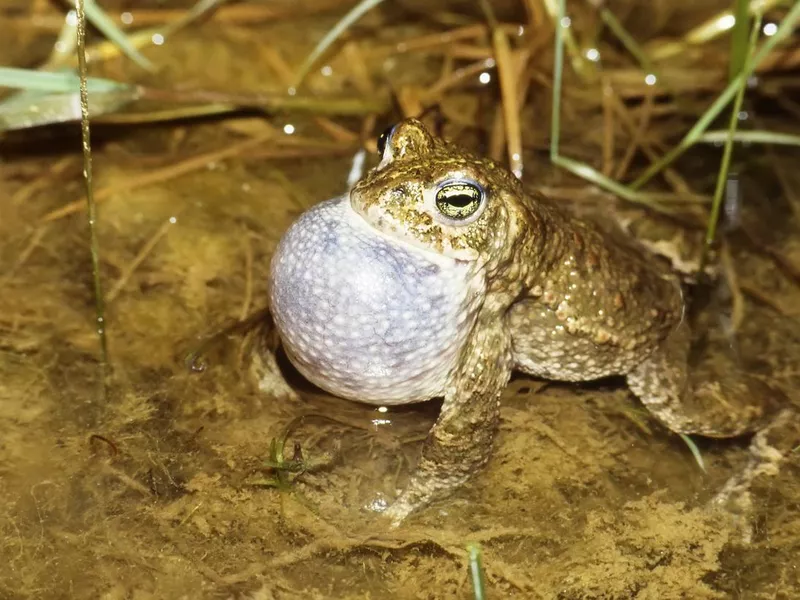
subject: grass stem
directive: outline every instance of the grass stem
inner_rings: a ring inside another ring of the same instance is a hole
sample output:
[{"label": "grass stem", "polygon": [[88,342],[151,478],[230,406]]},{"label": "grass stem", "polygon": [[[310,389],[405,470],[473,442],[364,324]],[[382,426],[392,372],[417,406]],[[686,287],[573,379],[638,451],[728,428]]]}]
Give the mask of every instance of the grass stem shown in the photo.
[{"label": "grass stem", "polygon": [[[708,254],[714,242],[725,188],[727,183],[734,142],[734,137],[738,124],[740,112],[746,87],[746,81],[737,77],[741,82],[733,103],[729,120],[728,135],[726,139],[719,171],[710,215],[708,221],[706,234],[700,258],[699,272],[703,273]],[[755,18],[750,36],[749,43],[746,48],[745,61],[741,66],[741,71],[749,70],[752,56],[752,51],[758,38],[761,22],[760,13]]]},{"label": "grass stem", "polygon": [[555,38],[552,106],[551,127],[550,154],[551,161],[557,162],[559,155],[560,131],[560,108],[563,65],[563,39],[564,19],[566,11],[566,0],[559,0],[558,11],[555,21]]},{"label": "grass stem", "polygon": [[78,42],[77,51],[78,55],[80,84],[81,123],[84,170],[84,179],[86,190],[87,210],[90,239],[90,248],[95,297],[96,326],[101,352],[101,362],[105,371],[108,367],[108,353],[106,332],[105,309],[100,270],[100,254],[97,233],[97,211],[93,196],[92,167],[92,160],[90,134],[89,109],[87,82],[87,68],[85,51],[86,29],[85,0],[78,0],[76,5],[78,16],[77,36]]}]

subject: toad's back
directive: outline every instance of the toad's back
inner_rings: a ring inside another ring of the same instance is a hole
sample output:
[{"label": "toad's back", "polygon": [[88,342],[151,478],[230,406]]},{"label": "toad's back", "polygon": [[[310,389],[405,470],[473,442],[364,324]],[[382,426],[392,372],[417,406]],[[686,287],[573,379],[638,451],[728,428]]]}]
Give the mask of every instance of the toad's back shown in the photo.
[{"label": "toad's back", "polygon": [[632,242],[616,237],[593,223],[572,219],[551,205],[546,198],[532,196],[525,199],[534,207],[537,216],[527,219],[535,235],[523,237],[518,260],[525,264],[525,254],[548,255],[548,261],[539,262],[540,268],[524,296],[509,308],[507,319],[516,367],[528,373],[550,379],[580,381],[628,372],[661,344],[677,326],[683,315],[683,297],[678,279],[658,262],[646,258]]}]

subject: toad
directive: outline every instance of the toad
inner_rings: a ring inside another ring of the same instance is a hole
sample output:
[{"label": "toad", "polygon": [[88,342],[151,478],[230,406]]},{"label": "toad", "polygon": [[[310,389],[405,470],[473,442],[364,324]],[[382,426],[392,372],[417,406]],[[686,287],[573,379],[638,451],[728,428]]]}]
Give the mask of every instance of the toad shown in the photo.
[{"label": "toad", "polygon": [[677,274],[635,244],[618,239],[596,224],[572,216],[544,197],[528,190],[505,168],[435,137],[417,120],[409,119],[396,125],[379,139],[380,163],[341,197],[318,204],[303,214],[282,237],[271,263],[270,300],[274,322],[289,360],[308,380],[336,396],[384,407],[443,398],[442,409],[424,444],[420,460],[407,485],[386,512],[395,525],[417,509],[461,486],[487,462],[498,425],[500,395],[515,370],[549,380],[579,382],[623,375],[630,389],[658,420],[673,432],[726,438],[755,432],[752,463],[721,492],[728,495],[747,486],[756,473],[772,469],[780,454],[771,446],[770,433],[789,419],[779,397],[758,380],[730,370],[722,375],[703,368],[687,369],[691,336],[683,288]]}]

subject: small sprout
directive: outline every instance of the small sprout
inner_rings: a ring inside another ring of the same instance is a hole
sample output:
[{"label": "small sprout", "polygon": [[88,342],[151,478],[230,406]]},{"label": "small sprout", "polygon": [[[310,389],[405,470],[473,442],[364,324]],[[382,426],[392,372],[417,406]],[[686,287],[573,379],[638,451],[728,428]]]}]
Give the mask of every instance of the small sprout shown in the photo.
[{"label": "small sprout", "polygon": [[469,561],[470,573],[473,590],[473,596],[475,600],[485,600],[486,596],[485,591],[485,583],[482,565],[482,553],[480,545],[476,543],[470,543],[467,547],[469,554]]},{"label": "small sprout", "polygon": [[198,353],[192,352],[185,359],[185,365],[191,372],[196,373],[200,373],[204,372],[207,368],[207,364],[201,357]]},{"label": "small sprout", "polygon": [[312,472],[329,466],[335,458],[332,454],[323,452],[312,456],[309,452],[304,453],[300,442],[294,441],[291,459],[285,459],[285,448],[289,435],[296,425],[304,417],[300,417],[290,422],[280,436],[272,438],[270,442],[268,458],[263,463],[263,476],[246,482],[251,486],[275,488],[286,490],[290,488],[292,484],[298,477],[307,472]]}]

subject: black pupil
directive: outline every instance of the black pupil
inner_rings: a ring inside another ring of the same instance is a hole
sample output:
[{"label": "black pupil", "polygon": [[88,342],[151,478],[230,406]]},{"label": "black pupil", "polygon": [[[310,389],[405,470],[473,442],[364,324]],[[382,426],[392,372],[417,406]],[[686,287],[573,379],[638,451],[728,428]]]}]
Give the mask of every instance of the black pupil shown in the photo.
[{"label": "black pupil", "polygon": [[383,155],[390,136],[394,128],[394,124],[384,130],[379,137],[377,141],[377,147],[379,155]]},{"label": "black pupil", "polygon": [[466,207],[474,201],[474,197],[468,194],[457,194],[447,198],[448,203],[455,207],[462,208]]}]

